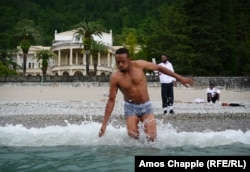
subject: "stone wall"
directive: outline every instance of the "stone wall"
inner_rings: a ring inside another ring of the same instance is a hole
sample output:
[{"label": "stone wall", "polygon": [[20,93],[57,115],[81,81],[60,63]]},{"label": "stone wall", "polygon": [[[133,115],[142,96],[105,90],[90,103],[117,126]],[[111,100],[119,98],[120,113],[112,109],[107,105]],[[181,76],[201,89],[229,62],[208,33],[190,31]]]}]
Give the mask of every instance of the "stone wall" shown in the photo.
[{"label": "stone wall", "polygon": [[[0,79],[0,85],[4,85],[8,84],[13,85],[37,85],[41,84],[46,85],[50,85],[54,83],[60,83],[60,85],[66,85],[79,86],[89,84],[96,86],[108,86],[109,78],[111,77],[107,76],[72,76],[48,76],[44,77],[40,76],[1,76]],[[250,90],[250,77],[192,77],[195,82],[195,86],[199,88],[204,88],[208,86],[210,82],[212,82],[218,87],[222,89],[229,90]],[[159,80],[158,76],[147,76],[149,86],[160,86]]]}]

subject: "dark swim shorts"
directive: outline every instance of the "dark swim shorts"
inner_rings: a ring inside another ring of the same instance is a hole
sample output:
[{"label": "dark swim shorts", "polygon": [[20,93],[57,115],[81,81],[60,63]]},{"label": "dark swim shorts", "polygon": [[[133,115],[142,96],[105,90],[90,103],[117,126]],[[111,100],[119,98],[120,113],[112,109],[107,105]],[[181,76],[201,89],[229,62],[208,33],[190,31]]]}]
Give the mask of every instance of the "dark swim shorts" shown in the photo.
[{"label": "dark swim shorts", "polygon": [[124,103],[124,111],[125,117],[132,116],[136,116],[141,117],[146,114],[153,114],[153,110],[152,105],[150,101],[148,101],[142,104],[135,104],[127,102]]}]

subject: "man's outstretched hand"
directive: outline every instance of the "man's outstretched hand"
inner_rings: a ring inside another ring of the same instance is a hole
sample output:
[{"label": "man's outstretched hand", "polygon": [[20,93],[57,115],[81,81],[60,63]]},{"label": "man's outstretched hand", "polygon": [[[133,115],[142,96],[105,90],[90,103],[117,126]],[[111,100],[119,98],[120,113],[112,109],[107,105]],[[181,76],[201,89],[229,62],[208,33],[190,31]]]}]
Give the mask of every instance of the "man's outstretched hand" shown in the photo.
[{"label": "man's outstretched hand", "polygon": [[194,86],[194,82],[191,78],[182,77],[178,80],[186,87],[191,86]]},{"label": "man's outstretched hand", "polygon": [[99,137],[102,137],[105,133],[106,129],[107,128],[102,126],[99,132]]}]

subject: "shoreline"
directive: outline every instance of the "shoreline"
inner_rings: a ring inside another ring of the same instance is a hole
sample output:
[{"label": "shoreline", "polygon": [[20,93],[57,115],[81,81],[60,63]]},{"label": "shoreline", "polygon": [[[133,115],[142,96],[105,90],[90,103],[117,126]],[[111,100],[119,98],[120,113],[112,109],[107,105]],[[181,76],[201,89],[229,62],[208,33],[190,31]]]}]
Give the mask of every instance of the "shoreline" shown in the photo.
[{"label": "shoreline", "polygon": [[[234,114],[236,113],[226,114],[219,113],[215,114],[188,114],[168,115],[156,114],[156,120],[161,124],[159,125],[170,124],[178,132],[206,132],[213,131],[236,130],[240,130],[243,132],[250,131],[250,113],[244,113]],[[61,126],[65,127],[69,125],[84,125],[85,122],[89,123],[94,122],[101,123],[102,116],[96,115],[62,115],[54,114],[46,115],[8,115],[0,116],[0,126],[4,127],[10,125],[21,125],[27,128],[43,128],[51,126]],[[110,117],[109,124],[117,128],[125,127],[125,120],[123,116],[114,116],[116,115]]]}]

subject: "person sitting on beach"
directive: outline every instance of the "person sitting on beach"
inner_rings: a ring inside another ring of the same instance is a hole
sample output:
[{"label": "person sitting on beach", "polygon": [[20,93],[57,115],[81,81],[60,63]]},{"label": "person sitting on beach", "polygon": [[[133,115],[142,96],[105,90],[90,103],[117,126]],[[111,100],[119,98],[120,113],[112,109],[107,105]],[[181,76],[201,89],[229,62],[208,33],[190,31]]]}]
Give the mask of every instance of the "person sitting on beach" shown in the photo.
[{"label": "person sitting on beach", "polygon": [[210,83],[209,87],[207,89],[207,101],[210,103],[215,103],[216,101],[219,102],[220,98],[220,93],[221,91],[217,88],[215,87],[213,83]]},{"label": "person sitting on beach", "polygon": [[151,102],[150,103],[149,95],[147,87],[147,79],[143,70],[158,71],[171,76],[175,78],[179,81],[185,86],[188,87],[188,85],[193,86],[194,82],[192,79],[183,77],[177,73],[173,72],[166,68],[161,66],[154,63],[143,60],[136,60],[132,61],[130,58],[129,51],[125,48],[121,48],[116,51],[115,56],[116,65],[118,70],[114,71],[110,79],[109,97],[106,105],[105,112],[101,127],[99,133],[99,138],[105,134],[108,121],[111,114],[113,110],[118,89],[120,90],[123,95],[124,101],[124,114],[126,119],[127,129],[128,134],[131,138],[138,139],[139,137],[139,130],[138,125],[141,121],[144,125],[144,130],[147,135],[148,141],[155,141],[157,133],[156,128],[156,122]]}]

